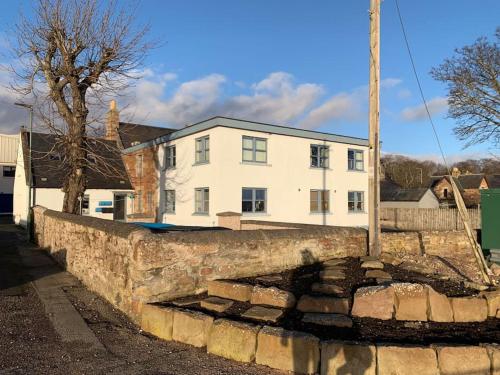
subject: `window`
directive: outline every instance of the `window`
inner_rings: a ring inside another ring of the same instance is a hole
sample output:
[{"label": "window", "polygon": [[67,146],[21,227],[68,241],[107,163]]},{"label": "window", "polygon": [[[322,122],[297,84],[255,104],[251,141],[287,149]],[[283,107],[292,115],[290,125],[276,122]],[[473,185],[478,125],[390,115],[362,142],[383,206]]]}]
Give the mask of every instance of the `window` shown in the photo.
[{"label": "window", "polygon": [[266,213],[266,202],[267,196],[266,189],[260,188],[242,188],[242,212],[259,213],[257,212]]},{"label": "window", "polygon": [[195,189],[195,213],[208,214],[209,210],[209,188],[199,188]]},{"label": "window", "polygon": [[165,212],[168,213],[175,213],[175,190],[165,190]]},{"label": "window", "polygon": [[150,212],[153,210],[153,193],[151,192],[147,192],[147,211]]},{"label": "window", "polygon": [[349,192],[348,193],[348,211],[351,212],[364,212],[364,192],[355,191],[351,191]]},{"label": "window", "polygon": [[3,166],[3,177],[15,177],[15,173],[16,167],[14,166]]},{"label": "window", "polygon": [[166,169],[171,169],[176,167],[176,146],[174,145],[175,146],[170,146],[166,148],[165,153],[166,153],[165,166]]},{"label": "window", "polygon": [[143,169],[143,155],[137,155],[136,158],[136,176],[138,177],[142,177]]},{"label": "window", "polygon": [[329,212],[329,190],[310,190],[310,212],[315,213],[320,213]]},{"label": "window", "polygon": [[89,195],[87,194],[85,194],[81,202],[81,214],[84,215],[88,215],[89,213]]},{"label": "window", "polygon": [[446,188],[444,189],[443,190],[443,194],[444,198],[448,198],[448,189]]},{"label": "window", "polygon": [[242,141],[242,160],[246,162],[267,163],[267,140],[263,138],[259,138],[246,136],[243,136]]},{"label": "window", "polygon": [[362,171],[364,170],[364,155],[363,151],[359,150],[349,149],[348,152],[348,168],[349,170]]},{"label": "window", "polygon": [[135,202],[136,200],[135,208],[135,212],[137,213],[141,213],[142,211],[142,191],[137,191],[136,196]]},{"label": "window", "polygon": [[196,143],[195,150],[196,151],[195,158],[195,164],[208,163],[209,161],[209,136],[207,136],[196,139]]},{"label": "window", "polygon": [[324,168],[328,168],[329,164],[329,148],[328,146],[320,145],[311,145],[311,167]]}]

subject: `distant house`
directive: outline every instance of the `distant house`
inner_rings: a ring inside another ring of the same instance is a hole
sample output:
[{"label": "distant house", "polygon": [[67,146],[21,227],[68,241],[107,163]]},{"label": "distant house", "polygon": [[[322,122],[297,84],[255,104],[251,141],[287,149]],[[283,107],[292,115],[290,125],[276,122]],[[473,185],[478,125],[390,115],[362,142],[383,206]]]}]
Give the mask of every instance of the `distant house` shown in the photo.
[{"label": "distant house", "polygon": [[[87,169],[87,189],[82,197],[80,206],[81,214],[112,220],[125,220],[127,212],[131,209],[130,197],[133,191],[118,148],[115,141],[110,141],[103,139],[93,139],[90,144],[96,144],[92,151],[97,165],[104,160],[108,163],[110,171],[108,175],[104,175],[93,168]],[[62,189],[64,180],[63,155],[57,148],[57,136],[52,134],[32,133],[32,205],[41,205],[50,209],[58,211],[62,211],[64,193]],[[29,155],[29,133],[22,130],[18,138],[19,146],[17,156],[17,167],[14,184],[14,207],[13,212],[15,223],[22,225],[26,224],[29,202],[29,168],[27,163]]]},{"label": "distant house", "polygon": [[[482,174],[461,174],[455,167],[452,172],[452,176],[461,194],[466,206],[471,208],[480,206],[480,189],[488,189],[489,187],[486,177]],[[455,207],[456,205],[450,180],[450,176],[433,176],[431,179],[431,183],[430,187],[439,200],[441,207]]]},{"label": "distant house", "polygon": [[18,135],[6,135],[0,134],[0,215],[12,214],[13,206],[13,192],[17,153],[18,141]]},{"label": "distant house", "polygon": [[500,175],[486,175],[486,179],[488,186],[489,189],[500,189]]},{"label": "distant house", "polygon": [[430,188],[418,188],[404,189],[392,181],[384,180],[381,181],[380,198],[380,204],[381,208],[439,208],[439,201],[436,196]]}]

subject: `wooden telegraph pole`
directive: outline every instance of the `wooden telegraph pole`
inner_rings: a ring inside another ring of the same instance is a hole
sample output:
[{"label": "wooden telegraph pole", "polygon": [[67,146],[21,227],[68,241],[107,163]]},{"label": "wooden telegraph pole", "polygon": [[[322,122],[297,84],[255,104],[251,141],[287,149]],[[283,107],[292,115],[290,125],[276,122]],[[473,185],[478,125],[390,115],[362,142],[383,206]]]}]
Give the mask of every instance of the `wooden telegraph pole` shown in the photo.
[{"label": "wooden telegraph pole", "polygon": [[369,107],[369,194],[368,200],[369,202],[369,253],[373,256],[379,256],[381,252],[380,243],[381,232],[380,227],[380,213],[379,209],[380,201],[380,130],[379,117],[380,65],[379,60],[380,56],[379,52],[380,36],[380,0],[370,0],[370,58]]}]

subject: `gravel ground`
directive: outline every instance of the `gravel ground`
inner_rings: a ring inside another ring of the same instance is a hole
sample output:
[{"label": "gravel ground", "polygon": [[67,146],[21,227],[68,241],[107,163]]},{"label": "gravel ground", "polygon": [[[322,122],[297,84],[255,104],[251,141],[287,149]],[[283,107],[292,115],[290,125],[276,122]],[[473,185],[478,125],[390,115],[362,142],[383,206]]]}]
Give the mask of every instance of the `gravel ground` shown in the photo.
[{"label": "gravel ground", "polygon": [[67,296],[105,347],[106,352],[92,352],[83,345],[62,343],[53,329],[33,288],[26,280],[16,249],[18,241],[18,230],[12,225],[0,224],[0,275],[9,275],[0,278],[0,374],[118,374],[122,375],[135,374],[161,374],[165,375],[184,374],[194,375],[277,374],[282,373],[262,366],[242,364],[207,354],[205,350],[171,342],[165,342],[144,334],[122,314],[101,298],[80,285],[64,289]]}]

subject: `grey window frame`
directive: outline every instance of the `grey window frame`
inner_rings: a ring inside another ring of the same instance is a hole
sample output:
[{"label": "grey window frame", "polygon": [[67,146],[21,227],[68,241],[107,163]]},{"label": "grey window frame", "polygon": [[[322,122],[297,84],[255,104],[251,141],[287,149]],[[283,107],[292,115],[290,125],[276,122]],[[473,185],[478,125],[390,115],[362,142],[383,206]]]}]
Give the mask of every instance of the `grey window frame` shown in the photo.
[{"label": "grey window frame", "polygon": [[[251,213],[263,214],[267,213],[267,200],[268,196],[267,192],[267,188],[244,187],[243,187],[242,190],[242,197],[241,201],[242,207],[242,213],[245,214],[253,214]],[[256,208],[256,203],[261,200],[257,200],[256,195],[256,190],[260,190],[264,191],[264,210],[262,211],[257,211]],[[243,211],[243,203],[245,202],[251,202],[252,204],[252,211]],[[243,194],[244,190],[248,190],[252,191],[252,198],[251,200],[245,199],[247,200],[244,199]]]},{"label": "grey window frame", "polygon": [[[195,214],[209,214],[210,191],[208,187],[203,187],[199,188],[195,188],[195,198],[194,200],[195,206],[194,210]],[[200,211],[197,210],[198,206],[197,192],[199,191],[203,192],[203,205],[202,203],[203,209]],[[208,195],[208,199],[205,198],[205,191]]]},{"label": "grey window frame", "polygon": [[[363,191],[348,191],[348,212],[355,213],[361,213],[365,212],[365,192]],[[361,202],[362,206],[361,209],[357,209],[359,203]],[[350,208],[350,203],[352,202],[353,204],[353,209]],[[353,194],[353,198],[351,201],[351,199],[350,195]],[[358,194],[360,194],[362,198],[360,200]]]},{"label": "grey window frame", "polygon": [[[330,149],[328,145],[315,144],[311,144],[310,147],[310,167],[315,168],[325,169],[329,168],[329,157]],[[313,148],[317,148],[317,156],[313,156]],[[321,156],[321,150],[326,150],[326,156]],[[316,158],[317,160],[318,165],[313,165],[313,159]],[[326,161],[326,165],[322,165],[321,161]]]},{"label": "grey window frame", "polygon": [[[167,189],[165,190],[164,191],[165,195],[164,212],[167,213],[175,213],[176,205],[176,191],[172,189]],[[169,201],[169,194],[169,193],[171,194],[170,198],[174,198]]]},{"label": "grey window frame", "polygon": [[[330,211],[330,191],[325,189],[310,189],[309,199],[310,207],[310,213],[329,213]],[[312,193],[319,193],[316,198],[316,202],[318,209],[319,210],[313,210],[310,204],[314,201],[310,198]],[[324,201],[322,198],[326,195],[327,199],[326,201],[328,205],[326,209],[323,209],[323,205]]]},{"label": "grey window frame", "polygon": [[[268,159],[267,156],[268,149],[267,144],[267,140],[266,138],[250,136],[242,136],[242,162],[257,163],[266,164]],[[263,141],[265,144],[265,150],[257,150],[257,141]],[[265,154],[265,160],[263,161],[258,161],[257,158],[257,152],[264,152]],[[252,159],[248,160],[249,159],[245,159],[245,151],[251,151],[252,153]],[[245,148],[245,139],[251,141],[252,143],[252,148]]]},{"label": "grey window frame", "polygon": [[2,169],[2,171],[3,177],[10,178],[15,178],[16,168],[15,166],[6,166],[4,165]]},{"label": "grey window frame", "polygon": [[165,148],[165,169],[172,169],[176,168],[176,145],[170,145]]},{"label": "grey window frame", "polygon": [[[348,148],[348,170],[351,171],[364,171],[365,169],[365,160],[364,151],[359,149]],[[356,158],[357,153],[362,155],[361,161],[362,163],[362,168],[357,168],[357,164],[358,160]],[[354,159],[349,159],[349,153],[353,151]],[[351,165],[351,161],[352,163],[352,168]]]},{"label": "grey window frame", "polygon": [[[208,135],[201,137],[195,139],[195,165],[200,164],[205,164],[210,162],[210,137],[211,136]],[[199,142],[201,145],[200,150],[197,150],[197,146]],[[198,160],[198,155],[200,155],[200,157]],[[208,143],[208,148],[207,146]]]}]

